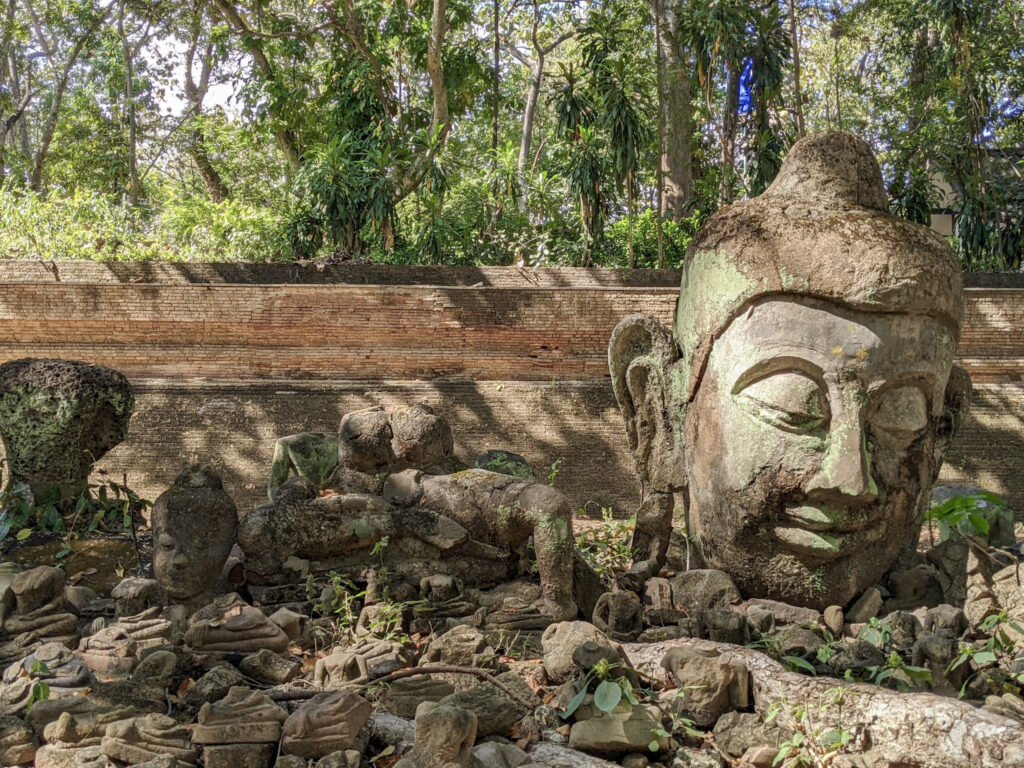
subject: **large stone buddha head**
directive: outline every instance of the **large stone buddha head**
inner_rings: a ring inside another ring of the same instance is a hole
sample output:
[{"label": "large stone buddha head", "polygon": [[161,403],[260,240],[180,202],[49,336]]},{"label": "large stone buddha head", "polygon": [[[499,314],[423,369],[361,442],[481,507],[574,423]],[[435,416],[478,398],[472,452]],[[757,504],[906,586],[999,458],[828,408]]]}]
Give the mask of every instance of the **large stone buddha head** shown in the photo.
[{"label": "large stone buddha head", "polygon": [[956,258],[945,241],[927,228],[890,216],[878,166],[867,144],[846,132],[828,132],[809,137],[794,145],[773,185],[758,198],[717,211],[697,234],[686,256],[672,335],[650,316],[633,316],[620,323],[608,349],[612,378],[645,494],[674,495],[687,504],[691,529],[709,567],[728,571],[746,597],[762,596],[815,607],[846,603],[880,578],[905,549],[915,546],[931,490],[950,439],[963,416],[970,384],[966,372],[952,364],[962,317],[962,277]]}]

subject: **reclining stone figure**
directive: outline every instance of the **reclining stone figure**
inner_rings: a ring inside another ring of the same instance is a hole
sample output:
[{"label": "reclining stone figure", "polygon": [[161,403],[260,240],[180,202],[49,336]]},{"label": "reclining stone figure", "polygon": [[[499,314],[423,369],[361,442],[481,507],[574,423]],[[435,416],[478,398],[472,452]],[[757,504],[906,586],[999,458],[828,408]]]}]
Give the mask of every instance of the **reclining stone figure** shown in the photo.
[{"label": "reclining stone figure", "polygon": [[315,570],[333,570],[358,580],[369,570],[385,565],[389,573],[415,585],[432,574],[459,576],[468,586],[488,587],[522,574],[527,543],[532,535],[542,584],[541,610],[558,619],[575,617],[577,610],[572,598],[572,548],[571,509],[567,499],[552,488],[482,469],[456,471],[450,426],[428,408],[418,405],[388,410],[377,408],[349,413],[342,419],[338,443],[337,495],[321,495],[310,478],[291,477],[276,490],[273,503],[260,505],[240,520],[238,542],[246,555],[247,578],[253,583],[273,583],[281,578],[284,561],[293,555],[312,560]]}]

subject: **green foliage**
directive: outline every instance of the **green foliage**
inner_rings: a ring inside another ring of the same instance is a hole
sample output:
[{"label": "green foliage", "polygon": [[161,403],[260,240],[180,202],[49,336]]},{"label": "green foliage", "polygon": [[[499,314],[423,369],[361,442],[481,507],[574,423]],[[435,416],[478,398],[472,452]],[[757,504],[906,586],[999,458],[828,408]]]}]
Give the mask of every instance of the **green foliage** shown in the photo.
[{"label": "green foliage", "polygon": [[940,529],[940,541],[944,541],[956,532],[956,535],[975,537],[987,542],[997,522],[1008,515],[1008,509],[1004,500],[994,494],[985,492],[963,496],[955,496],[931,508],[926,515],[926,520],[938,522]]},{"label": "green foliage", "polygon": [[567,719],[577,711],[593,685],[594,704],[601,712],[611,713],[624,698],[629,706],[634,706],[639,703],[630,680],[623,672],[622,664],[610,663],[602,658],[582,679],[576,682],[577,693],[560,714],[563,719]]},{"label": "green foliage", "polygon": [[37,702],[47,700],[50,694],[50,687],[44,680],[35,678],[44,675],[50,675],[50,671],[47,665],[43,661],[35,660],[31,666],[30,671],[30,676],[33,680],[29,698],[26,705],[26,710],[31,710],[32,706]]},{"label": "green foliage", "polygon": [[[632,558],[630,543],[633,529],[636,522],[635,516],[628,519],[616,519],[611,508],[601,508],[602,525],[579,534],[575,538],[575,549],[594,569],[602,579],[609,580],[617,573],[627,569]],[[585,509],[580,509],[577,514],[585,517]]]},{"label": "green foliage", "polygon": [[[792,732],[792,736],[781,744],[772,765],[779,768],[807,768],[830,765],[837,755],[841,754],[865,729],[860,725],[847,725],[842,722],[842,708],[848,697],[855,694],[837,687],[826,692],[816,704],[779,702],[771,706],[765,716],[765,723],[777,722],[780,726]],[[829,710],[838,710],[836,727],[824,727],[817,724]]]},{"label": "green foliage", "polygon": [[272,210],[237,200],[214,203],[200,197],[168,200],[154,217],[141,210],[133,210],[94,191],[76,189],[66,196],[55,193],[45,197],[27,190],[18,190],[9,183],[0,189],[0,251],[10,258],[64,259],[77,258],[106,261],[155,260],[175,261],[194,260],[219,261],[266,260],[278,257],[280,222]]},{"label": "green foliage", "polygon": [[34,498],[27,484],[19,481],[0,493],[0,544],[14,531],[16,540],[23,541],[38,532],[65,536],[65,546],[57,556],[58,561],[71,553],[70,540],[86,532],[122,533],[133,532],[139,515],[153,503],[140,497],[126,485],[112,481],[91,485],[89,491],[76,498],[62,498],[59,489],[51,485],[41,499]]},{"label": "green foliage", "polygon": [[[432,2],[284,3],[279,0],[230,0],[240,22],[204,3],[103,3],[96,0],[7,3],[0,12],[0,127],[0,251],[5,257],[197,260],[348,259],[403,264],[652,266],[658,264],[659,111],[676,110],[692,127],[688,176],[695,190],[681,221],[663,221],[665,264],[676,267],[697,225],[724,200],[756,195],[767,187],[797,134],[797,114],[808,132],[847,128],[866,138],[878,153],[894,213],[924,224],[939,205],[955,214],[954,246],[966,269],[1020,270],[1024,256],[1024,184],[1022,178],[1024,63],[1020,32],[1021,0],[747,3],[740,0],[665,0],[657,6],[674,39],[671,49],[689,51],[684,70],[661,84],[690,83],[689,97],[659,104],[655,23],[647,1],[506,3],[500,7],[498,61],[493,60],[492,0],[448,0],[440,59],[449,121],[435,127],[433,77],[428,67]],[[545,53],[529,151],[519,163],[525,106],[540,49]],[[791,28],[796,27],[801,65],[798,85]],[[180,72],[187,68],[193,82],[183,94]]]}]

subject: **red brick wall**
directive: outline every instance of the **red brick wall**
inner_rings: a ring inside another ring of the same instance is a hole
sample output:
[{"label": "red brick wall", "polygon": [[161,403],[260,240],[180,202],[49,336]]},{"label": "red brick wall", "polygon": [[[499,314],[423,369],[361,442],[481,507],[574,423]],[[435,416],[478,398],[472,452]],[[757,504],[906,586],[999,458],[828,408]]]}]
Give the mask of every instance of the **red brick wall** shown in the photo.
[{"label": "red brick wall", "polygon": [[[275,437],[304,429],[334,431],[342,412],[369,404],[426,399],[442,409],[454,423],[460,453],[467,459],[487,448],[501,447],[520,452],[546,473],[552,461],[566,457],[557,482],[580,506],[589,501],[627,509],[636,492],[619,418],[607,380],[606,344],[615,323],[632,312],[651,312],[667,323],[672,316],[678,275],[669,271],[545,270],[352,267],[318,271],[313,267],[225,265],[110,265],[85,262],[58,264],[0,262],[0,361],[26,356],[71,358],[108,365],[123,371],[138,386],[139,402],[128,442],[112,452],[103,464],[119,474],[126,469],[144,494],[155,497],[185,461],[196,457],[220,464],[242,508],[261,497]],[[974,411],[954,450],[944,476],[979,481],[1024,509],[1024,432],[1019,383],[1024,379],[1024,288],[970,288],[966,293],[967,314],[959,356],[979,388]],[[403,277],[445,285],[397,285]],[[294,284],[267,283],[267,279],[292,279]]]}]

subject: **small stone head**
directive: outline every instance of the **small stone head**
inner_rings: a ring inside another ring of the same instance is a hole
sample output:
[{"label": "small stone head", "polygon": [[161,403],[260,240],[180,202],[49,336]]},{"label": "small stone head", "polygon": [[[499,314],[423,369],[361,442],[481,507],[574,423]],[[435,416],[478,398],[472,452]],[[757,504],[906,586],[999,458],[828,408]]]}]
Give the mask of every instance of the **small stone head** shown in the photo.
[{"label": "small stone head", "polygon": [[832,132],[808,137],[793,147],[773,185],[759,198],[720,210],[701,228],[688,251],[672,335],[652,317],[628,317],[614,332],[609,352],[613,383],[645,490],[678,494],[688,506],[691,523],[709,566],[728,571],[746,597],[762,596],[815,607],[846,603],[882,576],[905,548],[915,545],[929,495],[948,443],[963,416],[970,385],[966,373],[952,363],[962,316],[962,279],[957,260],[944,240],[924,227],[890,216],[878,166],[867,144],[848,133]]},{"label": "small stone head", "polygon": [[235,541],[238,522],[235,504],[223,489],[220,477],[210,467],[194,465],[180,473],[171,487],[157,498],[152,513],[154,544],[153,570],[155,576],[173,601],[186,602],[209,597]]}]

